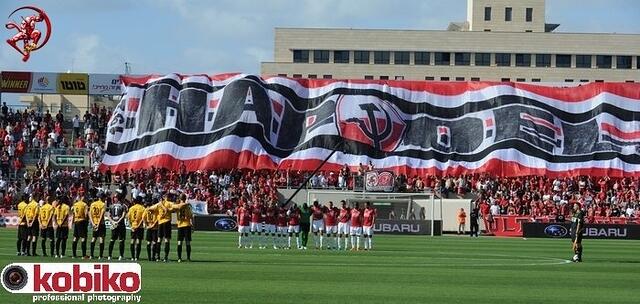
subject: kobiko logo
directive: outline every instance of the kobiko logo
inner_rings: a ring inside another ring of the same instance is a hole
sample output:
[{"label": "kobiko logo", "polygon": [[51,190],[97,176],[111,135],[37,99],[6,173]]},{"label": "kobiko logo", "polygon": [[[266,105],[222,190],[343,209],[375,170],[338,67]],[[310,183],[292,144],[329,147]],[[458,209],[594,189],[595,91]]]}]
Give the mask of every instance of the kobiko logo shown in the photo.
[{"label": "kobiko logo", "polygon": [[565,227],[561,225],[549,225],[544,229],[544,233],[550,237],[559,238],[566,236],[568,233],[568,229]]},{"label": "kobiko logo", "polygon": [[11,293],[28,293],[32,294],[43,293],[137,293],[141,288],[141,268],[139,264],[131,263],[103,264],[82,263],[78,264],[70,263],[17,263],[8,265],[2,270],[1,281],[4,288]]},{"label": "kobiko logo", "polygon": [[235,220],[230,218],[221,218],[223,219],[218,219],[214,224],[216,229],[224,231],[232,231],[236,229],[237,228],[237,224]]}]

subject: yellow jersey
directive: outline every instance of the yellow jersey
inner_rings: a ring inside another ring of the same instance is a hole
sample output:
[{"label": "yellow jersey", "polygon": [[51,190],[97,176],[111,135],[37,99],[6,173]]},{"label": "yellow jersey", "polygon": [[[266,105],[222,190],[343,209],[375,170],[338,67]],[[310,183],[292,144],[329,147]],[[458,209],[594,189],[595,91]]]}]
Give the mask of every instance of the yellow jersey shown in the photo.
[{"label": "yellow jersey", "polygon": [[87,204],[83,201],[78,201],[73,204],[73,205],[72,209],[74,221],[75,223],[85,221],[87,220],[87,212],[88,208]]},{"label": "yellow jersey", "polygon": [[159,224],[163,224],[171,221],[171,214],[174,210],[174,203],[171,202],[167,200],[163,200],[156,205],[158,216],[158,220]]},{"label": "yellow jersey", "polygon": [[90,206],[89,210],[91,222],[93,226],[98,226],[103,221],[105,210],[105,204],[102,200],[98,200],[93,202]]},{"label": "yellow jersey", "polygon": [[157,229],[158,217],[156,209],[155,210],[152,206],[145,209],[144,218],[144,222],[147,229],[153,229],[151,230]]},{"label": "yellow jersey", "polygon": [[142,205],[138,204],[135,204],[130,208],[128,212],[127,217],[130,223],[132,229],[138,229],[142,225],[144,216],[145,214],[145,209]]},{"label": "yellow jersey", "polygon": [[180,228],[187,227],[191,227],[192,225],[191,221],[193,216],[192,210],[191,209],[191,205],[187,204],[179,208],[177,212],[177,227]]},{"label": "yellow jersey", "polygon": [[56,222],[59,227],[63,227],[66,223],[68,218],[70,207],[66,204],[60,204],[56,206],[54,213],[56,218]]},{"label": "yellow jersey", "polygon": [[38,204],[35,200],[31,200],[27,205],[25,209],[25,215],[28,222],[32,222],[33,221],[37,218],[38,214],[39,205]]},{"label": "yellow jersey", "polygon": [[21,201],[18,205],[17,207],[18,211],[19,223],[20,226],[25,225],[26,225],[26,221],[25,210],[27,206],[27,204],[25,201]]},{"label": "yellow jersey", "polygon": [[39,221],[40,225],[44,226],[45,228],[52,227],[53,222],[51,220],[54,213],[54,209],[52,205],[48,203],[45,203],[39,210]]}]

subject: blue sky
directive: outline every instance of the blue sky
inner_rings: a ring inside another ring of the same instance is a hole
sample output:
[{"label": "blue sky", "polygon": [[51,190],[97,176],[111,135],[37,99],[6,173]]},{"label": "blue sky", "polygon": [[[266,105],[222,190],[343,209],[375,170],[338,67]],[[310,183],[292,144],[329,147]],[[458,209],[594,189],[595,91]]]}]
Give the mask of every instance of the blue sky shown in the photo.
[{"label": "blue sky", "polygon": [[[52,38],[47,46],[34,54],[28,63],[22,63],[17,53],[4,42],[0,48],[0,70],[65,71],[111,73],[124,72],[124,61],[131,62],[134,74],[175,72],[186,73],[204,73],[233,72],[259,73],[260,61],[272,61],[273,27],[343,27],[362,28],[445,29],[450,21],[463,21],[466,17],[466,0],[274,0],[270,1],[230,0],[209,1],[165,0],[56,0],[34,1],[0,0],[0,15],[6,16],[14,9],[22,5],[35,5],[44,9],[52,19],[54,29]],[[558,32],[601,32],[640,33],[640,0],[547,0],[547,23],[561,23]],[[2,28],[3,41],[12,33]]]}]

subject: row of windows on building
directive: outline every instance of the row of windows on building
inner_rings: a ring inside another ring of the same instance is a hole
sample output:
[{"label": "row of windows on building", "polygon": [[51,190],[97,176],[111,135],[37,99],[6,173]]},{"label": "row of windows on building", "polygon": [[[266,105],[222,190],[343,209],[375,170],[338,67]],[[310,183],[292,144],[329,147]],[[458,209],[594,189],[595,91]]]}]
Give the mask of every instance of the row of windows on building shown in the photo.
[{"label": "row of windows on building", "polygon": [[[448,77],[444,76],[439,78],[432,76],[425,76],[424,80],[429,81],[483,81],[480,77],[472,77],[468,78],[462,77]],[[503,82],[509,82],[513,81],[518,82],[542,82],[542,78],[533,78],[529,79],[523,78],[501,78],[500,81]],[[604,82],[604,80],[598,79],[593,80],[587,79],[564,79],[564,82],[568,83],[577,82],[585,83],[592,82]],[[392,78],[387,75],[381,75],[376,79],[385,80],[405,80],[405,76],[395,76]],[[314,74],[308,74],[307,77],[309,79],[318,79],[320,75]],[[373,80],[377,78],[372,75],[365,75],[364,78],[366,80]],[[322,79],[333,79],[332,75],[326,74],[322,75]],[[303,78],[303,74],[292,74],[291,77],[294,78]],[[288,74],[278,74],[278,76],[284,77],[288,77]],[[630,83],[634,83],[634,80],[628,80],[624,82]],[[484,81],[492,81],[496,81],[493,79],[489,80],[485,79]]]},{"label": "row of windows on building", "polygon": [[[504,21],[508,22],[512,21],[513,9],[512,7],[505,7],[504,14]],[[533,20],[533,8],[525,8],[525,22],[532,22]],[[484,21],[491,21],[492,19],[492,7],[485,7],[484,10]]]},{"label": "row of windows on building", "polygon": [[[609,69],[613,67],[614,57],[617,69],[632,69],[632,56],[624,55],[595,55],[595,60],[594,55],[538,54],[519,53],[514,56],[510,53],[494,53],[494,65],[502,66],[531,67],[534,62],[536,67],[552,67],[552,56],[556,58],[554,67],[563,68],[593,68],[591,67]],[[406,51],[353,51],[353,61],[351,61],[351,52],[343,50],[338,51],[320,50],[293,50],[293,63],[309,63],[311,53],[313,53],[313,63],[330,63],[330,53],[333,52],[333,63],[340,64],[350,63],[359,64],[370,64],[373,53],[373,64],[390,64],[407,65],[411,64],[410,56],[412,52]],[[469,66],[473,57],[475,66],[492,66],[491,58],[492,53],[446,52],[433,52],[433,64],[431,60],[431,52],[425,52],[415,51],[413,65],[443,65]],[[640,56],[638,56],[636,65],[640,70]],[[571,63],[575,56],[575,65]],[[393,52],[393,60],[390,59]]]}]

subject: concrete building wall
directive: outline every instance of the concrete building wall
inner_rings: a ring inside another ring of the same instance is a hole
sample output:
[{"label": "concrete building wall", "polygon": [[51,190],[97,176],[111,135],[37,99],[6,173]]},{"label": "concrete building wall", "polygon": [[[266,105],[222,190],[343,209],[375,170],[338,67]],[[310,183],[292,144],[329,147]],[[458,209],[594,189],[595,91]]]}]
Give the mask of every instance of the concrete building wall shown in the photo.
[{"label": "concrete building wall", "polygon": [[[262,74],[308,77],[315,74],[319,79],[328,74],[333,78],[344,78],[361,79],[371,75],[375,80],[382,76],[389,76],[390,80],[397,76],[403,76],[405,80],[425,80],[425,77],[433,77],[435,81],[447,76],[451,81],[462,76],[468,81],[472,78],[478,78],[483,81],[499,81],[506,77],[513,81],[521,77],[527,81],[538,80],[545,82],[562,82],[568,79],[577,82],[581,80],[596,81],[640,81],[640,72],[638,68],[638,56],[640,56],[640,35],[624,34],[550,33],[425,31],[399,30],[276,28],[274,62],[262,62]],[[354,51],[391,51],[391,64],[374,64],[372,52],[369,64],[354,64]],[[332,56],[334,51],[343,50],[349,51],[349,64],[334,63],[333,58],[327,63],[313,63],[313,50],[329,50]],[[393,51],[410,51],[411,59],[408,65],[393,65]],[[473,61],[476,53],[491,53],[491,66],[476,66]],[[495,53],[511,53],[511,65],[506,67],[496,66]],[[309,63],[294,63],[293,56],[294,50],[309,50]],[[468,66],[456,66],[455,61],[455,52],[470,53],[471,61]],[[516,67],[515,54],[531,54],[531,67]],[[576,55],[588,55],[592,57],[591,68],[576,68]],[[598,55],[612,56],[612,68],[596,68],[596,59]],[[415,52],[430,52],[430,65],[415,65]],[[536,67],[536,54],[551,54],[551,67]],[[556,55],[571,55],[571,67],[565,68],[555,67]],[[617,56],[631,56],[632,64],[631,69],[621,69],[616,67]],[[435,52],[450,53],[450,65],[436,65]]]},{"label": "concrete building wall", "polygon": [[[545,32],[545,0],[520,0],[516,1],[510,0],[469,0],[467,4],[468,6],[467,16],[471,31],[483,31],[487,30],[494,31],[524,32],[528,31],[537,32]],[[511,8],[511,21],[505,21],[505,12],[507,8]],[[532,10],[531,22],[526,20],[526,12],[528,8]],[[485,8],[490,8],[490,20],[485,20]]]}]

